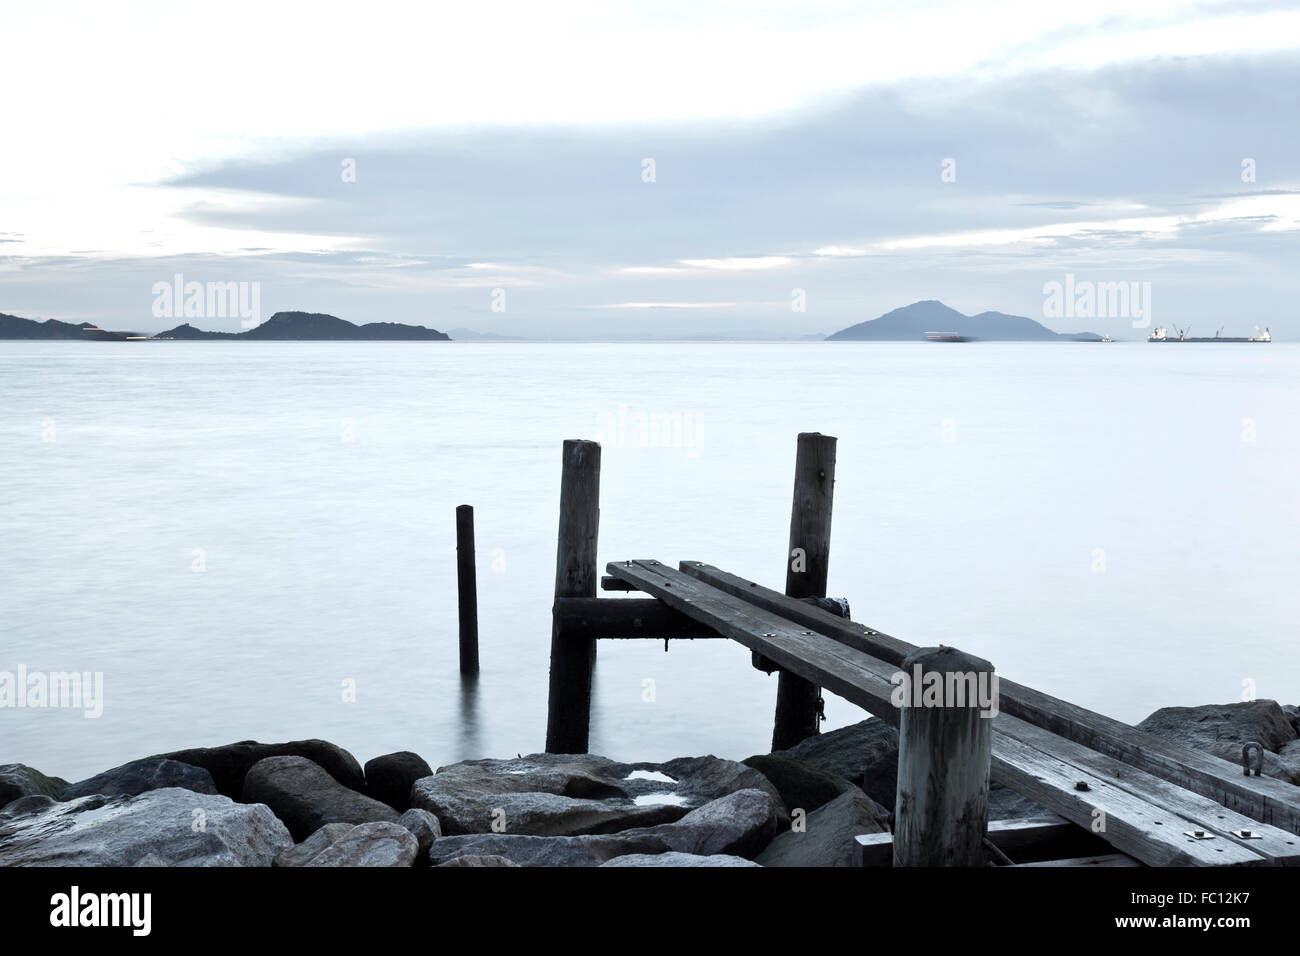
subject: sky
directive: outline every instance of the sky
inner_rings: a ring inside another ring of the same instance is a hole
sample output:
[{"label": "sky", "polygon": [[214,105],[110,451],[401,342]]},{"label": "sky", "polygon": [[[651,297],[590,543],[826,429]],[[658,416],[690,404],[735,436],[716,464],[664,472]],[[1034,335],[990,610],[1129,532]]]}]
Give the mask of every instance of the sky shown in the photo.
[{"label": "sky", "polygon": [[[1148,323],[1232,335],[1268,325],[1279,338],[1299,338],[1297,246],[1300,224],[1300,7],[1273,2],[911,2],[892,3],[373,3],[7,4],[0,18],[11,91],[0,102],[0,312],[154,333],[187,320],[204,329],[239,330],[241,315],[166,315],[158,284],[239,282],[257,290],[259,321],[282,309],[327,312],[356,322],[390,321],[536,338],[818,337],[919,299],[938,299],[966,313],[994,310],[1030,316],[1056,329],[1145,338]],[[1146,291],[1149,315],[1047,315],[1046,285],[1129,282]]]}]

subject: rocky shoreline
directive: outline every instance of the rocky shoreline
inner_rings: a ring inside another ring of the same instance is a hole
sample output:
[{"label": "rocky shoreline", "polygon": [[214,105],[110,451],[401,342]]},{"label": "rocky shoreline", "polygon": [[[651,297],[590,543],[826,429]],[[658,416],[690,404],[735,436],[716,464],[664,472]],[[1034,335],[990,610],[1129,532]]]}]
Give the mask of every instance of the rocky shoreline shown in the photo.
[{"label": "rocky shoreline", "polygon": [[[736,761],[710,756],[680,758],[660,763],[625,763],[594,755],[536,755],[466,761],[434,769],[411,751],[378,756],[362,766],[350,753],[322,739],[263,745],[252,741],[154,755],[71,784],[22,764],[0,765],[0,866],[748,866],[849,866],[853,835],[887,831],[891,824],[898,753],[897,732],[873,718],[808,739],[792,749]],[[1163,708],[1137,727],[1240,764],[1243,743],[1257,740],[1264,749],[1263,773],[1300,786],[1300,708],[1262,700],[1234,704]],[[990,793],[990,820],[1050,816],[1050,812],[1012,791],[994,786]]]}]

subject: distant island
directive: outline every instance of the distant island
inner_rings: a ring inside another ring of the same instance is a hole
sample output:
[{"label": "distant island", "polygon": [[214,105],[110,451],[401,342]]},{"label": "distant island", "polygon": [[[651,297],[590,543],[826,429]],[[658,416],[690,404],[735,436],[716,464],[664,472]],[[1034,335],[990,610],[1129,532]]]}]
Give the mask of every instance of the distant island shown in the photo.
[{"label": "distant island", "polygon": [[877,318],[859,323],[827,336],[827,341],[923,341],[927,332],[950,333],[968,340],[1005,341],[1065,341],[1102,342],[1104,337],[1091,332],[1073,333],[1058,333],[1029,318],[990,311],[968,316],[936,300],[924,300],[896,309]]},{"label": "distant island", "polygon": [[201,330],[187,323],[153,336],[102,329],[89,323],[73,324],[51,319],[41,322],[0,313],[0,339],[110,341],[155,340],[344,341],[451,341],[449,334],[425,327],[386,322],[377,322],[360,325],[326,314],[292,311],[276,313],[265,322],[243,332],[217,332]]}]

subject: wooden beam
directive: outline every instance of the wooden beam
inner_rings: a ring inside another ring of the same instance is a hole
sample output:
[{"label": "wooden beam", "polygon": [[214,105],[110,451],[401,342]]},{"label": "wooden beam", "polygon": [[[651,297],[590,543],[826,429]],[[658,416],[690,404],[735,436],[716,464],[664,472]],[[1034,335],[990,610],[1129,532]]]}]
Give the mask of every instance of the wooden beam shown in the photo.
[{"label": "wooden beam", "polygon": [[[1158,736],[1007,679],[1000,678],[1000,708],[1005,712],[1210,799],[1250,818],[1300,834],[1300,796],[1293,785],[1271,777],[1244,778],[1237,765]],[[687,561],[681,563],[682,572],[736,597],[884,661],[898,664],[915,646],[883,632],[839,618],[817,608],[791,600],[773,590],[701,562]]]},{"label": "wooden beam", "polygon": [[715,630],[676,611],[654,598],[617,599],[584,597],[556,598],[555,618],[566,640],[647,638],[652,639],[705,639],[722,637]]},{"label": "wooden beam", "polygon": [[603,575],[600,580],[600,590],[607,591],[635,592],[637,589],[631,585],[615,577],[608,575]]},{"label": "wooden beam", "polygon": [[[554,594],[556,599],[575,597],[595,597],[597,578],[597,547],[599,515],[600,444],[591,441],[567,440],[563,445],[557,557]],[[571,639],[563,632],[560,621],[553,611],[546,747],[547,753],[586,753],[588,749],[591,691],[596,652],[596,640],[590,637]]]},{"label": "wooden beam", "polygon": [[459,665],[460,673],[473,676],[479,673],[479,662],[475,546],[473,508],[469,505],[461,505],[456,508],[457,565],[459,628]]},{"label": "wooden beam", "polygon": [[[800,433],[798,437],[789,538],[786,560],[786,594],[792,598],[824,597],[827,582],[835,465],[836,438],[816,433]],[[778,674],[777,701],[771,750],[785,750],[820,732],[820,688],[815,684],[783,668]]]},{"label": "wooden beam", "polygon": [[[893,852],[894,867],[972,867],[986,865],[988,855],[983,843],[987,830],[992,714],[981,711],[980,693],[969,694],[961,679],[971,677],[980,688],[996,687],[992,684],[993,666],[987,661],[950,647],[920,648],[905,659],[901,667],[907,678],[900,719]],[[920,696],[932,677],[939,680],[937,698],[922,705]]]}]

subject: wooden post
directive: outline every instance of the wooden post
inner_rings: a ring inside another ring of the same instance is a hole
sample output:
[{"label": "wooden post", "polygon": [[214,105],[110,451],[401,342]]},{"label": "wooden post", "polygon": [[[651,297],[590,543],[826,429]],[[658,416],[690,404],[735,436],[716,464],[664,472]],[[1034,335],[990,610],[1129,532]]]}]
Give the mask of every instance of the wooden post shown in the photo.
[{"label": "wooden post", "polygon": [[[901,867],[947,867],[984,866],[988,858],[983,846],[988,824],[988,796],[993,716],[997,711],[993,667],[989,662],[949,647],[918,648],[905,658],[900,668],[907,679],[900,687],[904,705],[900,711],[898,779],[896,791],[893,865]],[[917,678],[933,674],[943,683],[933,697],[925,697],[926,682]]]},{"label": "wooden post", "polygon": [[596,561],[599,515],[600,444],[591,441],[565,440],[563,451],[555,591],[557,605],[553,612],[546,748],[547,753],[587,753],[588,746],[592,680],[596,654],[596,641],[594,637],[565,633],[558,612],[558,599],[572,597],[595,597],[599,575]]},{"label": "wooden post", "polygon": [[476,675],[479,671],[478,628],[473,507],[469,505],[461,505],[456,508],[457,559],[459,622],[459,662],[461,675]]},{"label": "wooden post", "polygon": [[[815,433],[798,434],[785,592],[789,597],[825,597],[827,580],[835,462],[836,438]],[[784,750],[819,732],[819,707],[820,687],[794,674],[781,669],[779,673],[772,750]]]}]

